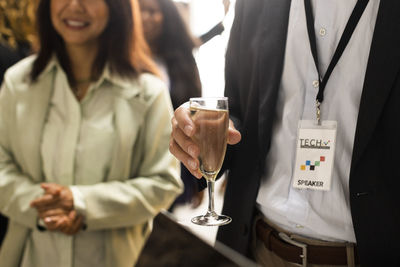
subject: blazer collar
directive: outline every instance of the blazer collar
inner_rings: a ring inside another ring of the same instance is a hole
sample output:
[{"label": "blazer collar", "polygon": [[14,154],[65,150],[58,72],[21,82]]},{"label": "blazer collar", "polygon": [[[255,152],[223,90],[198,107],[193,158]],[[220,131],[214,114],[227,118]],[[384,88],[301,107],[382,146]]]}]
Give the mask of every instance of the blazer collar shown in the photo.
[{"label": "blazer collar", "polygon": [[[95,87],[98,87],[105,82],[113,84],[118,91],[119,96],[125,99],[129,99],[136,96],[141,93],[142,88],[140,85],[139,78],[137,77],[130,78],[126,77],[122,77],[118,75],[112,74],[108,63],[104,66],[103,72],[99,78],[95,83]],[[39,76],[39,78],[47,75],[47,74],[55,69],[59,71],[65,72],[64,71],[60,64],[56,55],[53,55],[49,61],[46,67]]]},{"label": "blazer collar", "polygon": [[17,104],[16,113],[17,133],[20,147],[23,149],[24,153],[22,153],[25,171],[30,174],[33,180],[37,182],[41,181],[44,177],[41,168],[42,164],[40,154],[40,143],[42,131],[45,121],[50,99],[53,91],[54,77],[50,70],[54,69],[54,65],[49,66],[45,73],[41,74],[37,82],[30,82],[26,84],[26,89],[24,92],[24,97],[19,97]]},{"label": "blazer collar", "polygon": [[259,133],[258,138],[260,158],[264,162],[265,157],[269,148],[271,137],[273,121],[275,117],[276,104],[278,95],[278,90],[280,85],[283,68],[283,62],[285,50],[289,15],[291,0],[272,0],[264,2],[262,21],[260,24],[261,31],[258,33],[261,37],[259,48],[258,74],[255,80],[255,87],[260,89],[256,100],[259,104],[258,117],[258,125]]}]

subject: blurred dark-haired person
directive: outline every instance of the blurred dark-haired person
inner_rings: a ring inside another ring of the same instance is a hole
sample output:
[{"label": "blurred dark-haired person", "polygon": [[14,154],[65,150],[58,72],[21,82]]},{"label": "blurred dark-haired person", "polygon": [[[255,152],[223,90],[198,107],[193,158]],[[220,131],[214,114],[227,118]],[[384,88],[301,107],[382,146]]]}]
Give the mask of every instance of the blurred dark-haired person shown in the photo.
[{"label": "blurred dark-haired person", "polygon": [[196,47],[194,41],[176,7],[173,1],[169,0],[139,0],[141,11],[144,34],[153,55],[160,69],[163,73],[163,77],[169,86],[170,93],[174,109],[183,103],[189,98],[201,95],[201,86],[198,69],[193,54],[193,49]]},{"label": "blurred dark-haired person", "polygon": [[154,67],[147,53],[140,23],[140,16],[137,0],[41,0],[38,6],[37,14],[40,49],[37,55],[31,56],[19,62],[6,72],[0,95],[0,211],[9,217],[10,223],[0,254],[1,267],[60,266],[82,267],[87,266],[133,266],[151,229],[152,219],[160,210],[169,206],[182,189],[179,173],[179,165],[168,151],[172,106],[165,84],[153,74]]},{"label": "blurred dark-haired person", "polygon": [[[175,109],[185,102],[191,97],[201,96],[201,84],[199,76],[199,72],[193,54],[193,50],[195,47],[195,43],[184,22],[174,2],[170,0],[139,0],[140,7],[145,38],[149,45],[154,59],[157,64],[163,78],[168,86],[173,106]],[[183,194],[178,197],[175,204],[192,202],[195,207],[200,204],[202,197],[202,192],[198,192],[197,182],[187,169],[182,164],[181,176],[185,186],[185,190]]]}]

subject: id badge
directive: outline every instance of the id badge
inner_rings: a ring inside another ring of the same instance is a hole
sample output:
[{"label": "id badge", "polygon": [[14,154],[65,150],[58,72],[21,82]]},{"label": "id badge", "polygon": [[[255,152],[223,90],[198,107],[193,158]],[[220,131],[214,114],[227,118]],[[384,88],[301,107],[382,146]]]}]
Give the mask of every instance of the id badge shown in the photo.
[{"label": "id badge", "polygon": [[335,121],[322,121],[321,125],[319,125],[314,121],[308,121],[304,120],[299,122],[298,134],[297,136],[296,159],[293,179],[293,187],[300,189],[307,189],[329,191],[331,186],[332,172],[336,142],[337,122]]}]

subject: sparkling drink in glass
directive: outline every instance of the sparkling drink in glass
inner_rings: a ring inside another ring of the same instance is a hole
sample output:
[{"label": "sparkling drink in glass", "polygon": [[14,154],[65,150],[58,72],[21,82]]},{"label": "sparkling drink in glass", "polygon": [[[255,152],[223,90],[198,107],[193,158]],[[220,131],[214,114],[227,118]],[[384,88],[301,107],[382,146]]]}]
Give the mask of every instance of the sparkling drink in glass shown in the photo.
[{"label": "sparkling drink in glass", "polygon": [[218,215],[214,209],[214,186],[215,180],[222,166],[224,159],[226,150],[228,133],[229,120],[228,101],[228,97],[200,97],[200,98],[190,98],[190,109],[191,117],[195,125],[196,132],[192,139],[200,147],[200,153],[198,158],[200,163],[199,168],[207,182],[209,201],[208,209],[206,214],[192,218],[192,222],[199,225],[212,226],[224,225],[230,223],[232,219],[225,215]]}]

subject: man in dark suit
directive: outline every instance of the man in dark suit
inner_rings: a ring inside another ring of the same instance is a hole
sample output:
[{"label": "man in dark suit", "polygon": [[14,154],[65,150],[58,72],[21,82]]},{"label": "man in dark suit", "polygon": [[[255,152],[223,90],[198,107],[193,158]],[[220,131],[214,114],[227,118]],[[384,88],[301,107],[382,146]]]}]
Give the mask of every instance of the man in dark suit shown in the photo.
[{"label": "man in dark suit", "polygon": [[[274,266],[288,266],[292,263],[323,265],[399,266],[400,214],[398,191],[400,187],[400,170],[397,166],[400,143],[400,81],[399,77],[400,69],[400,2],[395,0],[367,1],[351,1],[237,0],[236,15],[226,56],[226,82],[225,93],[229,98],[230,116],[239,133],[231,126],[227,143],[237,145],[228,147],[223,169],[229,170],[223,213],[233,218],[232,223],[219,228],[217,239],[244,254],[254,257],[259,263]],[[297,132],[297,125],[305,119],[311,120],[318,119],[335,121],[336,147],[332,171],[327,181],[332,185],[326,190],[300,189],[294,185],[298,157],[305,153],[297,146],[302,127]],[[196,132],[187,109],[184,105],[177,109],[174,116],[170,151],[199,178],[198,147],[188,138]]]}]

